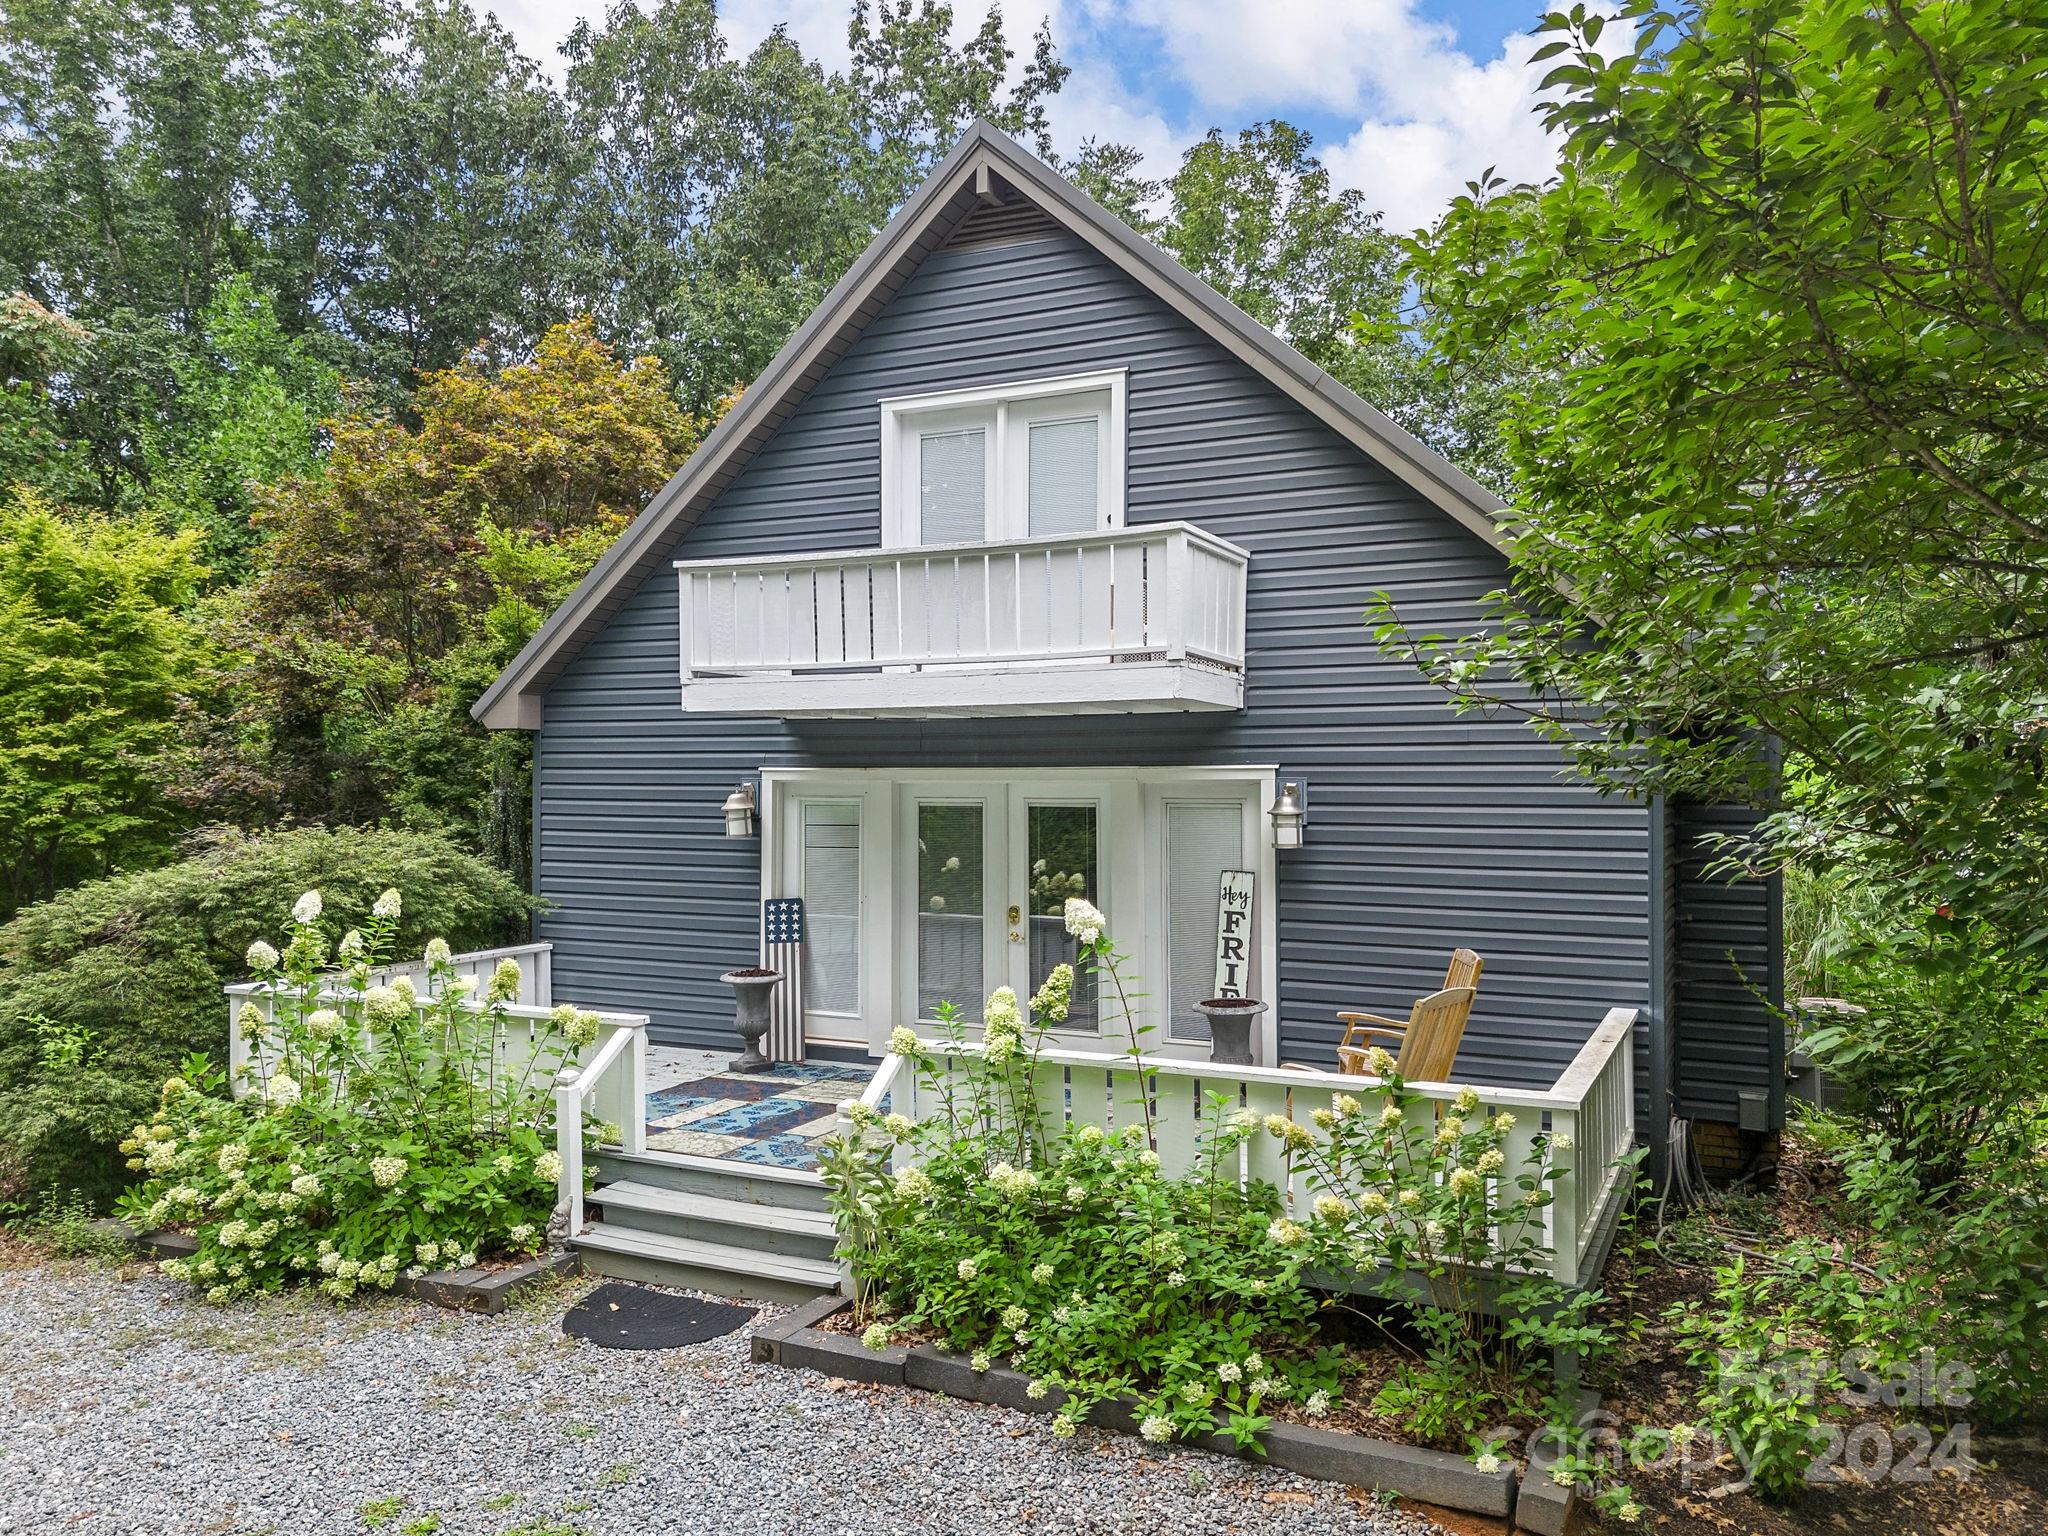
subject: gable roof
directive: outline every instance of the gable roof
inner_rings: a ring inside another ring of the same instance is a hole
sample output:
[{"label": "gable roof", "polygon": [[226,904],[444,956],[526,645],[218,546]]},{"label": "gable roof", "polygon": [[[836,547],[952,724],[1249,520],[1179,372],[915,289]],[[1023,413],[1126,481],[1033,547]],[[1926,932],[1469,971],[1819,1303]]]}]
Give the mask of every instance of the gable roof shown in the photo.
[{"label": "gable roof", "polygon": [[734,478],[924,260],[970,215],[1008,189],[1085,242],[1289,397],[1485,542],[1505,552],[1507,541],[1496,520],[1506,503],[1316,366],[986,121],[977,121],[811,314],[674,477],[657,493],[473,706],[471,714],[487,727],[534,729],[541,724],[541,701],[550,683],[669,553],[675,539]]}]

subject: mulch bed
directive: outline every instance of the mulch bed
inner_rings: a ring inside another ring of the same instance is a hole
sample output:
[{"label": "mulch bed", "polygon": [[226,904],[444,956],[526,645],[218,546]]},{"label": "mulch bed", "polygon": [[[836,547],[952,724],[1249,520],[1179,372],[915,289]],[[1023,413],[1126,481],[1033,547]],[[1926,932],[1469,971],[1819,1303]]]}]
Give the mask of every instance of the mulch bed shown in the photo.
[{"label": "mulch bed", "polygon": [[[1721,1466],[1629,1471],[1627,1478],[1646,1517],[1633,1529],[1610,1520],[1603,1530],[1653,1529],[1663,1536],[2035,1536],[2048,1529],[2048,1436],[2040,1432],[1997,1435],[1980,1430],[1971,1436],[1970,1451],[1980,1464],[1963,1476],[1937,1469],[1927,1481],[1846,1481],[1806,1488],[1780,1504],[1748,1492],[1714,1492],[1742,1475],[1731,1457]],[[1711,1304],[1715,1239],[1764,1252],[1793,1237],[1838,1241],[1861,1226],[1857,1214],[1841,1196],[1834,1168],[1789,1132],[1773,1188],[1729,1190],[1716,1203],[1707,1240],[1692,1252],[1667,1243],[1664,1257],[1635,1258],[1620,1244],[1603,1279],[1611,1321],[1633,1314],[1643,1325],[1639,1337],[1599,1364],[1589,1382],[1602,1393],[1610,1419],[1623,1432],[1639,1424],[1667,1426],[1695,1422],[1698,1375],[1682,1358],[1662,1313],[1676,1302]],[[1881,1407],[1853,1411],[1888,1432],[1901,1421]],[[1936,1424],[1932,1437],[1938,1445],[1946,1430]]]}]

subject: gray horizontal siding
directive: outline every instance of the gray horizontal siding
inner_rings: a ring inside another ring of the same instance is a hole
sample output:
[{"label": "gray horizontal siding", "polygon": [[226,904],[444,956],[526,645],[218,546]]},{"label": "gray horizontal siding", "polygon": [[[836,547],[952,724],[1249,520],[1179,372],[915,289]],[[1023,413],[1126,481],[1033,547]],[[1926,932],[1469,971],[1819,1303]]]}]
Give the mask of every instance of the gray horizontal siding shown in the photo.
[{"label": "gray horizontal siding", "polygon": [[729,1043],[730,996],[716,975],[755,952],[758,844],[724,839],[718,807],[732,784],[769,766],[1019,766],[1274,762],[1309,786],[1309,846],[1281,858],[1279,1023],[1288,1059],[1332,1061],[1339,1007],[1395,1011],[1439,983],[1451,948],[1472,945],[1489,963],[1459,1068],[1479,1080],[1548,1083],[1608,1006],[1641,1004],[1647,993],[1646,813],[1565,781],[1560,758],[1513,719],[1457,718],[1411,668],[1379,656],[1360,623],[1370,593],[1388,589],[1417,625],[1458,629],[1482,622],[1482,596],[1501,581],[1500,557],[1313,419],[1069,235],[940,251],[928,259],[676,546],[675,555],[704,558],[874,545],[879,541],[879,397],[1120,365],[1129,369],[1128,519],[1192,521],[1249,549],[1247,709],[1228,715],[788,723],[683,715],[678,707],[675,580],[658,570],[553,682],[537,747],[537,867],[561,995],[649,1011],[663,1039]]},{"label": "gray horizontal siding", "polygon": [[1781,1123],[1783,1110],[1782,1027],[1773,1009],[1783,1003],[1777,880],[1732,880],[1714,868],[1721,858],[1713,838],[1747,833],[1755,824],[1755,813],[1736,807],[1680,802],[1676,803],[1676,919],[1673,961],[1677,1021],[1675,1114],[1731,1123],[1738,1119],[1738,1094],[1745,1089],[1765,1090],[1771,1097],[1771,1124]]}]

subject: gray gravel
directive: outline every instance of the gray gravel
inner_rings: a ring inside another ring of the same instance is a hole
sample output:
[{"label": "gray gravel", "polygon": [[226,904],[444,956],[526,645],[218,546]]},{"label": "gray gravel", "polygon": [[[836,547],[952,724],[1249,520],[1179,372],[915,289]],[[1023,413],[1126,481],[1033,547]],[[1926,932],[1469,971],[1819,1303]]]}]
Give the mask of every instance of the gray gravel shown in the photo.
[{"label": "gray gravel", "polygon": [[604,1350],[559,1335],[558,1316],[588,1282],[487,1320],[390,1297],[345,1308],[304,1296],[226,1312],[199,1303],[151,1269],[42,1264],[0,1272],[0,1532],[236,1536],[398,1536],[658,1536],[669,1532],[815,1536],[993,1532],[1255,1532],[1417,1536],[1436,1527],[1404,1514],[1356,1508],[1340,1489],[1193,1451],[1161,1453],[1128,1438],[1085,1430],[1072,1442],[1055,1442],[1037,1419],[903,1389],[843,1387],[809,1373],[748,1364],[744,1333],[697,1347],[644,1354]]}]

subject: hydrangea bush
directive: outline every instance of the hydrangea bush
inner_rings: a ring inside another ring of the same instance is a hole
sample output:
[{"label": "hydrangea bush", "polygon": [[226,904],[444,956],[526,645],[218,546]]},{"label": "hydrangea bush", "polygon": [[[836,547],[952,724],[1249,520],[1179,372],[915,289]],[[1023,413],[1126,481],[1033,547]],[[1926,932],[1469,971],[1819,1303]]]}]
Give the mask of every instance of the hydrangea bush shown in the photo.
[{"label": "hydrangea bush", "polygon": [[[910,1028],[895,1030],[890,1047],[916,1070],[936,1113],[921,1121],[849,1103],[855,1133],[828,1150],[826,1177],[875,1348],[903,1330],[931,1334],[985,1370],[1002,1357],[1032,1377],[1035,1395],[1063,1394],[1052,1429],[1069,1436],[1097,1403],[1126,1390],[1140,1396],[1140,1433],[1157,1442],[1225,1430],[1248,1449],[1281,1401],[1316,1419],[1326,1414],[1352,1364],[1314,1325],[1327,1300],[1310,1279],[1353,1273],[1407,1312],[1421,1344],[1374,1404],[1428,1441],[1468,1442],[1481,1465],[1500,1465],[1500,1440],[1477,1432],[1508,1419],[1533,1420],[1550,1408],[1552,1350],[1595,1350],[1607,1337],[1588,1315],[1597,1297],[1573,1296],[1543,1273],[1545,1214],[1569,1139],[1539,1135],[1520,1166],[1509,1166],[1511,1116],[1483,1114],[1475,1090],[1439,1107],[1406,1085],[1384,1051],[1371,1060],[1381,1081],[1334,1094],[1304,1122],[1255,1115],[1216,1095],[1206,1101],[1194,1167],[1172,1177],[1160,1165],[1148,1090],[1120,1108],[1130,1123],[1108,1130],[1047,1115],[1035,1087],[1040,1055],[1073,996],[1074,970],[1059,966],[1025,1005],[1006,987],[987,998],[981,1050],[969,1052],[957,1009],[938,1011],[950,1046],[943,1065]],[[1093,967],[1141,1083],[1149,1076],[1122,962],[1096,909],[1077,899],[1066,906],[1082,964]],[[1281,1139],[1314,1198],[1309,1210],[1290,1216],[1272,1184],[1240,1180],[1245,1144],[1263,1135]],[[1602,1502],[1618,1509],[1627,1491],[1601,1490]]]},{"label": "hydrangea bush", "polygon": [[[181,1227],[199,1242],[196,1254],[163,1266],[217,1303],[303,1281],[340,1300],[432,1268],[471,1266],[484,1256],[533,1252],[543,1245],[562,1167],[553,1146],[552,1084],[558,1070],[598,1034],[598,1016],[563,1005],[535,1024],[533,1049],[523,1055],[498,1050],[522,979],[516,961],[504,959],[484,987],[457,973],[445,941],[427,944],[425,990],[406,977],[373,985],[374,972],[387,962],[400,911],[400,893],[389,889],[377,900],[365,924],[330,944],[319,894],[310,890],[294,905],[283,951],[260,939],[249,947],[248,964],[271,989],[272,1017],[247,1003],[237,1019],[249,1055],[238,1084],[201,1056],[163,1085],[158,1112],[121,1143],[130,1168],[144,1177],[122,1197],[121,1214],[143,1225]],[[616,1140],[615,1128],[592,1125],[590,1135]]]},{"label": "hydrangea bush", "polygon": [[[895,1328],[927,1330],[986,1369],[1000,1356],[1033,1377],[1033,1395],[1062,1394],[1053,1433],[1070,1436],[1095,1404],[1129,1389],[1143,1396],[1142,1434],[1157,1442],[1225,1427],[1241,1445],[1253,1448],[1275,1402],[1291,1398],[1313,1415],[1325,1411],[1339,1385],[1336,1352],[1316,1346],[1311,1323],[1319,1301],[1300,1279],[1306,1250],[1286,1241],[1278,1190],[1236,1178],[1241,1147],[1260,1132],[1258,1119],[1211,1104],[1196,1174],[1168,1177],[1154,1148],[1149,1107],[1132,1101],[1130,1126],[1051,1126],[1032,1088],[1038,1056],[1071,1004],[1076,971],[1062,964],[1025,1007],[1008,987],[986,999],[982,1051],[962,1057],[964,1073],[944,1075],[912,1030],[898,1029],[890,1043],[923,1077],[944,1111],[922,1123],[849,1105],[858,1133],[829,1150],[825,1172],[864,1305],[896,1319],[869,1327],[869,1343],[884,1344]],[[1068,929],[1128,1015],[1121,961],[1092,906],[1068,902]],[[956,1008],[945,1007],[940,1021],[956,1045],[966,1039]],[[907,1153],[893,1175],[878,1150]]]}]

